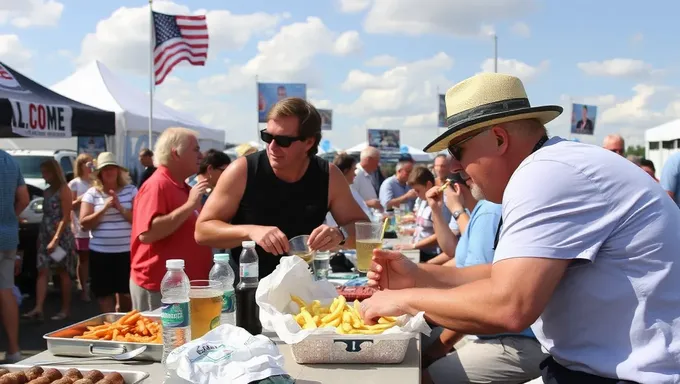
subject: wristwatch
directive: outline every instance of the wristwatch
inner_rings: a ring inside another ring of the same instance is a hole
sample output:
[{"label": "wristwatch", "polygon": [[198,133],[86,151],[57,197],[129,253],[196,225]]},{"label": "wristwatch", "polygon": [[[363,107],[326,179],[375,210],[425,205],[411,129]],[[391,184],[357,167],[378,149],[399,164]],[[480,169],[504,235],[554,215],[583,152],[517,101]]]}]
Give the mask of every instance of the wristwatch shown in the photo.
[{"label": "wristwatch", "polygon": [[453,216],[454,220],[457,220],[461,214],[465,213],[465,211],[463,210],[457,210],[452,213],[452,218]]},{"label": "wristwatch", "polygon": [[347,231],[343,228],[344,227],[339,226],[337,228],[341,234],[342,235],[342,239],[339,245],[344,245],[347,239],[348,235]]}]

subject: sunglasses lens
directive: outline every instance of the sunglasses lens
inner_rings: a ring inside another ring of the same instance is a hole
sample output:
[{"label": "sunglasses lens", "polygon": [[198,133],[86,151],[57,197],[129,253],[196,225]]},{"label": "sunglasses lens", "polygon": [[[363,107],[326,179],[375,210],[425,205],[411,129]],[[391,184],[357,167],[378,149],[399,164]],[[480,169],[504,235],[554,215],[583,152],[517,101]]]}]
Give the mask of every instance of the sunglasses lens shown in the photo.
[{"label": "sunglasses lens", "polygon": [[460,148],[454,145],[450,145],[448,149],[450,154],[455,160],[460,161]]},{"label": "sunglasses lens", "polygon": [[262,141],[268,144],[272,142],[273,138],[273,135],[270,134],[265,131],[261,131],[261,137]]},{"label": "sunglasses lens", "polygon": [[285,148],[289,148],[293,141],[291,138],[283,136],[274,137],[277,144],[281,147]]}]

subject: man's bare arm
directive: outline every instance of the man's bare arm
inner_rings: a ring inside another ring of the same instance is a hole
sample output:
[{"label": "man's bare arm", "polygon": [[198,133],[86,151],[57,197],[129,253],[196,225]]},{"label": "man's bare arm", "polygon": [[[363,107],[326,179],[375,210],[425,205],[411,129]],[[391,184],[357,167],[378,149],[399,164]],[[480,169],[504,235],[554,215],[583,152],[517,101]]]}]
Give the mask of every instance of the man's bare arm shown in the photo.
[{"label": "man's bare arm", "polygon": [[444,288],[443,289],[458,287],[458,286],[484,279],[488,279],[491,275],[491,264],[485,264],[462,268],[453,268],[444,266],[425,263],[417,264],[418,270],[416,277],[416,287]]},{"label": "man's bare arm", "polygon": [[330,212],[337,223],[347,231],[348,237],[345,242],[345,248],[355,248],[355,222],[369,221],[369,219],[356,201],[343,174],[335,165],[330,164],[329,169],[329,200]]},{"label": "man's bare arm", "polygon": [[442,265],[451,260],[455,259],[443,252],[441,253],[435,257],[427,261],[426,263],[431,264],[438,265]]},{"label": "man's bare arm", "polygon": [[254,226],[246,225],[233,225],[229,223],[237,212],[239,204],[244,195],[247,178],[247,163],[245,158],[239,158],[224,171],[210,197],[203,208],[196,225],[195,238],[199,244],[219,248],[231,248],[240,246],[242,241],[250,240],[250,232]]},{"label": "man's bare arm", "polygon": [[17,218],[26,208],[30,202],[30,198],[27,186],[26,185],[22,185],[16,188],[14,208]]},{"label": "man's bare arm", "polygon": [[[443,327],[467,334],[492,334],[506,332],[520,332],[530,326],[542,313],[565,272],[571,260],[539,258],[509,258],[493,265],[491,277],[450,289],[415,288],[406,290],[403,299],[405,312],[413,314],[424,311],[428,319]],[[481,266],[464,268],[443,268],[460,272]]]}]

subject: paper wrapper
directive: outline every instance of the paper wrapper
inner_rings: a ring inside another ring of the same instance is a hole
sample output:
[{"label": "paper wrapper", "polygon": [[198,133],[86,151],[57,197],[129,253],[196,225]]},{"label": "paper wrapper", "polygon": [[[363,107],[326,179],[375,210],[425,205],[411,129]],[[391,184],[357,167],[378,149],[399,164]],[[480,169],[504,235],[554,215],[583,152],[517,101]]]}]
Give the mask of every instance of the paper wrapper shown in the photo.
[{"label": "paper wrapper", "polygon": [[[260,281],[256,294],[256,301],[260,309],[260,320],[264,329],[275,332],[281,340],[288,344],[297,344],[311,335],[338,335],[333,327],[326,327],[307,330],[301,328],[292,315],[298,312],[298,306],[291,299],[291,295],[298,296],[306,302],[318,300],[324,305],[330,305],[338,295],[334,285],[326,281],[314,281],[313,277],[306,262],[297,256],[290,256],[282,258],[274,272]],[[396,319],[398,326],[388,329],[380,335],[372,335],[372,338],[381,340],[402,339],[407,335],[415,336],[418,332],[429,335],[431,330],[424,318],[424,312],[420,312],[415,316],[404,315]]]}]

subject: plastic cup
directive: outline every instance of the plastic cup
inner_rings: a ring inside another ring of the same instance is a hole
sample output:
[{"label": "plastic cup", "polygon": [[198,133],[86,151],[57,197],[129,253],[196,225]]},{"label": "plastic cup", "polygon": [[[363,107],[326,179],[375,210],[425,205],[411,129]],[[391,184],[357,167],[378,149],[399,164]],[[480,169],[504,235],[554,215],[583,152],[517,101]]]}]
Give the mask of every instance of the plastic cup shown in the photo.
[{"label": "plastic cup", "polygon": [[382,223],[362,222],[355,223],[356,240],[357,262],[357,269],[363,273],[367,273],[370,268],[374,249],[378,249],[382,248]]}]

